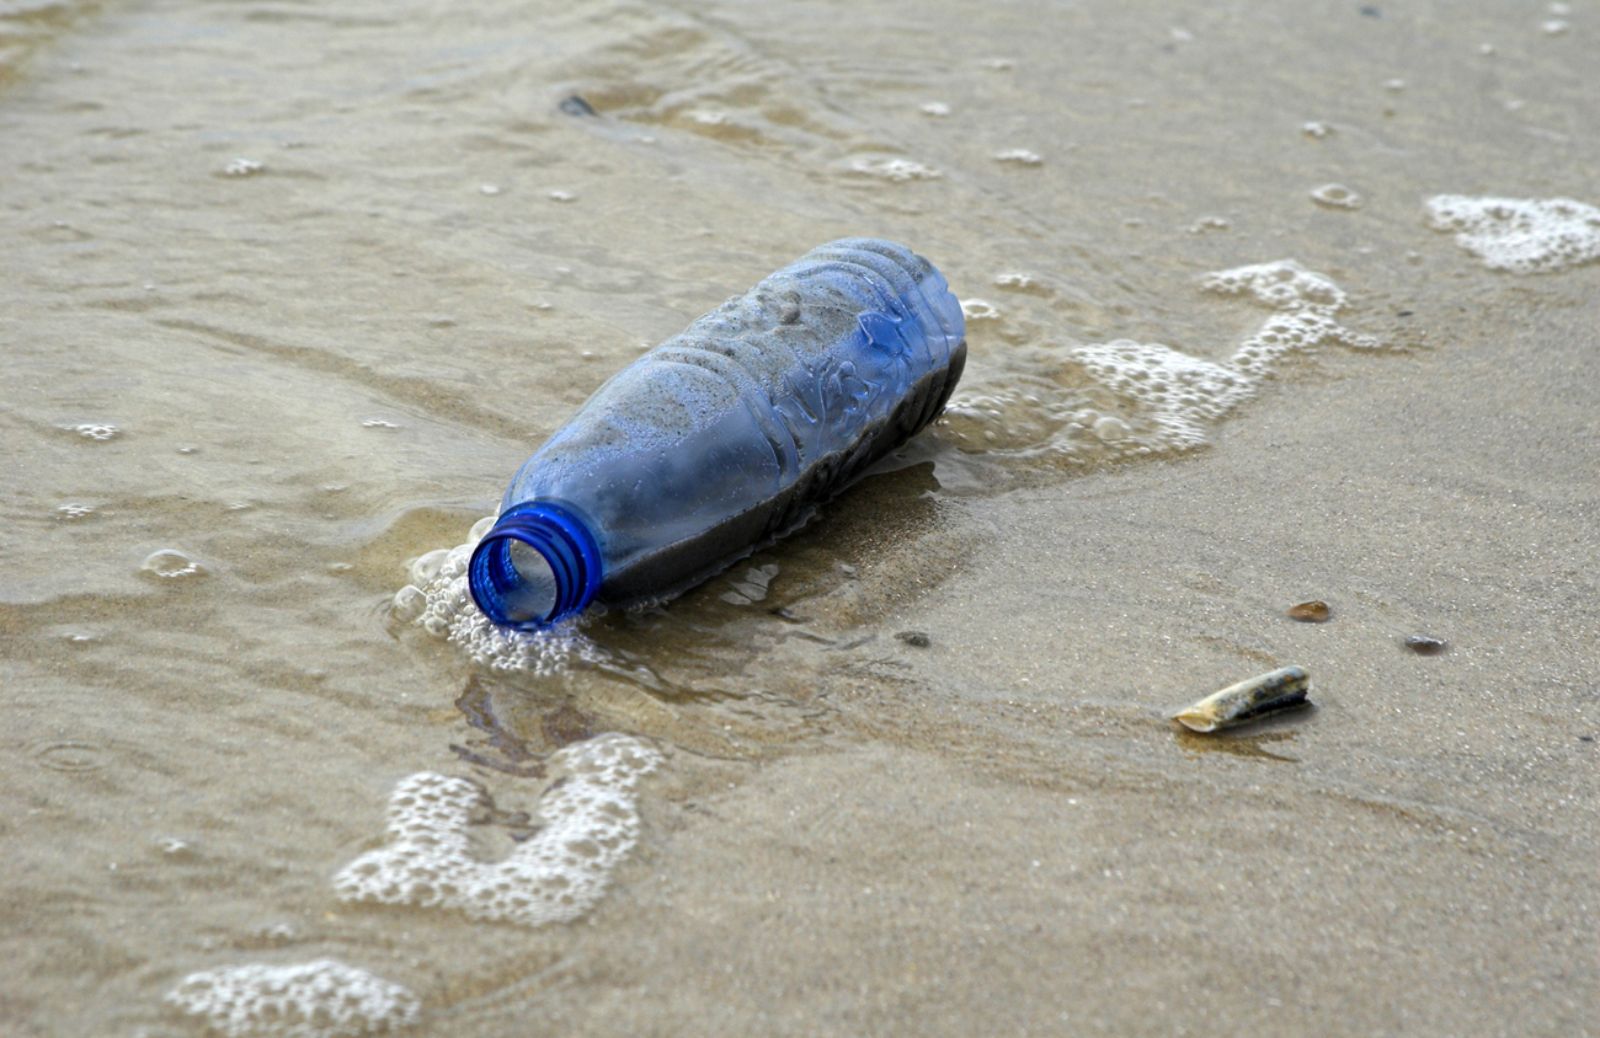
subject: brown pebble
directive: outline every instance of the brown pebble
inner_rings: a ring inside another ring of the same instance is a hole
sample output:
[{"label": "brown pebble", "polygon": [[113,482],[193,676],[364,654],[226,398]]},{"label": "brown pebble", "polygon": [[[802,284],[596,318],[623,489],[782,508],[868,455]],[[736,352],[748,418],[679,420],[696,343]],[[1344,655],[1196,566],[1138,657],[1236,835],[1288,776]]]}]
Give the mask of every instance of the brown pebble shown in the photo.
[{"label": "brown pebble", "polygon": [[1404,645],[1416,654],[1429,656],[1442,654],[1448,647],[1446,641],[1425,635],[1411,635],[1404,639]]},{"label": "brown pebble", "polygon": [[1319,600],[1310,600],[1293,605],[1286,613],[1290,618],[1300,622],[1315,623],[1325,622],[1331,618],[1331,609],[1325,601]]}]

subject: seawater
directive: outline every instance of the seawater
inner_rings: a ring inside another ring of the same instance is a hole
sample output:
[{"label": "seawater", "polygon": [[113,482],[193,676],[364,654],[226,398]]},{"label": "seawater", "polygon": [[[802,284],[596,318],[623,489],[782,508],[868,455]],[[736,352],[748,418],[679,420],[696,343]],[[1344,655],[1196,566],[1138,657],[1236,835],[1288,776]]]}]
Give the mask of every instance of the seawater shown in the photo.
[{"label": "seawater", "polygon": [[[1167,19],[1105,3],[974,20],[960,4],[874,9],[547,5],[64,4],[0,3],[5,441],[11,472],[0,551],[0,678],[11,728],[5,1033],[334,1035],[429,1027],[490,1035],[505,1017],[537,1020],[558,984],[542,982],[584,940],[595,962],[634,942],[635,894],[716,792],[748,786],[804,754],[901,745],[874,724],[885,700],[913,696],[894,634],[1017,545],[1009,494],[1044,495],[1066,507],[1097,475],[1149,479],[1227,447],[1231,429],[1406,362],[1452,363],[1409,314],[1467,304],[1490,276],[1549,293],[1594,280],[1599,199],[1573,170],[1593,151],[1582,11],[1560,33],[1490,4],[1443,10],[1413,56],[1381,56],[1371,45],[1395,20],[1226,5]],[[673,602],[635,613],[593,614],[533,637],[489,626],[464,592],[463,565],[509,472],[611,372],[789,256],[846,233],[904,240],[944,268],[969,317],[969,371],[944,420],[832,505],[815,526]],[[994,674],[1009,673],[1005,617],[977,613]],[[1166,765],[1129,736],[1125,783]],[[986,731],[970,752],[1003,763],[1012,747]],[[1070,730],[1040,733],[1064,757],[1081,749]],[[908,708],[929,732],[948,704]],[[1040,582],[1083,580],[1038,562]]]}]

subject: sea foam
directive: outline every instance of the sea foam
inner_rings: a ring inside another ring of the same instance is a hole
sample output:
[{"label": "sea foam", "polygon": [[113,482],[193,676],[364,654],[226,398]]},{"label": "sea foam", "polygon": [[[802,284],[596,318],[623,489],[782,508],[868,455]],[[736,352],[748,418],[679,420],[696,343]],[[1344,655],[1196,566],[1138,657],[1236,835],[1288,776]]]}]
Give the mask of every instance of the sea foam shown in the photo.
[{"label": "sea foam", "polygon": [[1333,343],[1367,349],[1381,345],[1376,338],[1351,332],[1334,318],[1347,302],[1346,294],[1329,278],[1288,259],[1213,272],[1205,277],[1201,287],[1220,294],[1245,295],[1276,312],[1255,332],[1244,339],[1226,362],[1208,361],[1160,344],[1144,344],[1123,340],[1080,347],[1072,353],[1094,380],[1130,402],[1152,431],[1137,446],[1183,451],[1206,444],[1208,427],[1250,398],[1284,355]]},{"label": "sea foam", "polygon": [[578,631],[579,620],[574,618],[534,632],[498,627],[483,614],[472,598],[466,573],[473,549],[496,519],[488,515],[472,525],[465,542],[448,549],[435,549],[410,562],[410,582],[395,594],[389,613],[396,622],[416,625],[431,635],[451,641],[477,663],[497,672],[517,672],[547,676],[565,671],[572,659],[598,660],[598,649]]},{"label": "sea foam", "polygon": [[641,825],[633,789],[641,777],[661,765],[661,754],[638,738],[609,733],[568,747],[553,755],[550,764],[557,777],[538,803],[544,826],[499,862],[481,862],[470,853],[468,827],[473,812],[492,805],[483,788],[470,781],[429,772],[414,774],[398,784],[389,802],[388,845],[362,855],[338,873],[333,884],[340,899],[456,909],[474,918],[534,926],[576,919],[603,895],[611,873],[636,842]]},{"label": "sea foam", "polygon": [[343,1038],[384,1033],[416,1023],[419,1012],[419,1001],[407,988],[335,960],[323,959],[296,965],[255,964],[225,967],[189,974],[166,997],[166,1002],[203,1019],[215,1030],[233,1038]]},{"label": "sea foam", "polygon": [[1454,233],[1456,243],[1480,259],[1488,268],[1520,274],[1551,273],[1600,259],[1600,209],[1571,199],[1557,198],[1544,200],[1440,195],[1428,199],[1425,204],[1430,225],[1437,230]]},{"label": "sea foam", "polygon": [[1200,287],[1211,292],[1244,297],[1272,312],[1255,331],[1243,338],[1226,359],[1212,360],[1167,345],[1122,339],[1083,345],[1066,352],[1072,363],[1012,375],[1012,385],[973,387],[957,393],[948,407],[944,428],[970,451],[1081,462],[1094,458],[1137,456],[1191,450],[1208,443],[1212,426],[1253,395],[1286,354],[1334,344],[1363,349],[1382,347],[1379,339],[1351,331],[1337,317],[1349,299],[1332,279],[1289,258],[1213,272],[1205,276]]}]

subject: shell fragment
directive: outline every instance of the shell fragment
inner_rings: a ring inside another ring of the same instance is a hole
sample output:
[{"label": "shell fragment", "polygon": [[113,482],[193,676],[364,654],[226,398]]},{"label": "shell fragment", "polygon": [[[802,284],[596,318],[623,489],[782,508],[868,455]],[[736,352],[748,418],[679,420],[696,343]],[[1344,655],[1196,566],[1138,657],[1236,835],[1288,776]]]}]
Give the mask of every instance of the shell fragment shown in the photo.
[{"label": "shell fragment", "polygon": [[1297,666],[1287,666],[1227,687],[1204,698],[1174,715],[1173,719],[1192,731],[1206,733],[1257,720],[1269,714],[1306,704],[1310,683],[1305,670]]}]

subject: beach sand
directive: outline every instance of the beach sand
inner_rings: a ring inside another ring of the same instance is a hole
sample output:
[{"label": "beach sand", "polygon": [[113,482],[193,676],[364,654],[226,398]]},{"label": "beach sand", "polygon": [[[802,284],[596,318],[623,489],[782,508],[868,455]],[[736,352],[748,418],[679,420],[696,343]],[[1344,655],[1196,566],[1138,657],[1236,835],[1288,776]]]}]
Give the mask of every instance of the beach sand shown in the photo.
[{"label": "beach sand", "polygon": [[[0,1032],[9,1035],[206,1033],[165,996],[197,970],[337,959],[411,991],[420,1034],[1593,1034],[1600,1009],[1600,611],[1600,263],[1525,276],[1491,270],[1425,221],[1424,199],[1450,193],[1600,203],[1600,118],[1593,107],[1595,15],[1491,4],[1225,5],[1167,13],[1095,1],[1070,7],[639,5],[204,5],[0,6],[2,429],[11,470],[0,549],[0,694],[4,695],[7,877],[0,889]],[[969,369],[953,414],[794,535],[660,610],[602,617],[499,670],[392,611],[412,559],[462,542],[523,458],[614,369],[813,244],[848,233],[895,237],[934,260],[969,307]],[[383,838],[390,791],[418,771],[473,778],[494,798],[471,825],[473,853],[493,861],[529,837],[554,751],[609,731],[634,735],[664,758],[637,786],[638,840],[581,919],[538,927],[338,898],[332,877]],[[1209,272],[1292,257],[1348,294],[1337,322],[1382,344],[1293,353],[1193,451],[1128,452],[1145,430],[1137,402],[1094,383],[1074,349],[1124,338],[1223,363],[1274,311],[1202,288]],[[1224,685],[1291,663],[1310,672],[1314,707],[1216,737],[1179,730],[1169,713]],[[1073,429],[1064,414],[1122,414],[1131,439]],[[1360,196],[1356,209],[1318,205],[1311,191],[1335,182]],[[1328,623],[1295,623],[1285,611],[1308,598],[1331,604]],[[1412,634],[1444,640],[1438,656],[1405,648]],[[576,92],[598,115],[561,111]]]}]

